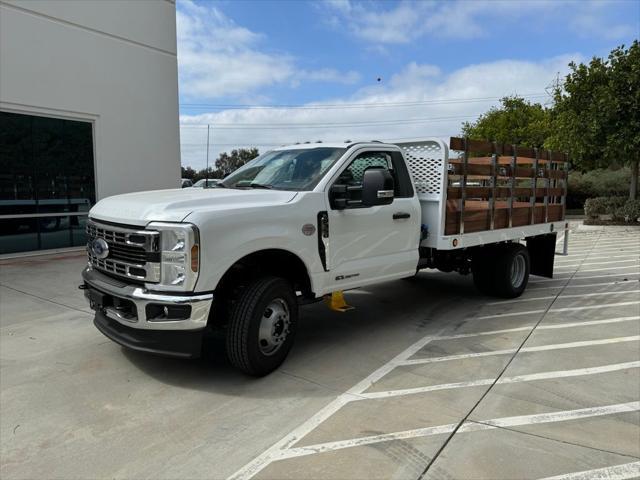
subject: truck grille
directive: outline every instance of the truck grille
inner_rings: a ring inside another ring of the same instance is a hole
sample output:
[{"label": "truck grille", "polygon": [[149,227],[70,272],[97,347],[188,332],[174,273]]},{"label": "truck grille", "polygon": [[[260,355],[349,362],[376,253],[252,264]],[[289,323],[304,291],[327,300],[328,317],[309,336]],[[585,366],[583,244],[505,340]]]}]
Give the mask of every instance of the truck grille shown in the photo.
[{"label": "truck grille", "polygon": [[[158,282],[160,278],[160,261],[159,244],[160,236],[159,232],[140,230],[130,227],[102,224],[89,219],[87,226],[87,236],[88,240],[87,247],[89,262],[93,267],[103,272],[147,282]],[[104,258],[98,258],[92,247],[92,243],[99,238],[104,239],[108,246],[108,255]]]}]

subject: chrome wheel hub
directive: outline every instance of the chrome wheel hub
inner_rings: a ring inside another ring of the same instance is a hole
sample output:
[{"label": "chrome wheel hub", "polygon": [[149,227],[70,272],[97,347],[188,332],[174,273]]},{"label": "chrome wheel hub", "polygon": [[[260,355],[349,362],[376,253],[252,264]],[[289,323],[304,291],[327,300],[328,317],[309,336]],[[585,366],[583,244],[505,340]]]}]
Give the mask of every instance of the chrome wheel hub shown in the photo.
[{"label": "chrome wheel hub", "polygon": [[519,288],[522,284],[524,282],[526,269],[526,261],[523,255],[517,255],[514,259],[511,268],[511,283],[514,288]]},{"label": "chrome wheel hub", "polygon": [[259,346],[261,353],[268,356],[277,352],[283,345],[289,333],[290,321],[290,317],[289,310],[285,301],[279,297],[270,302],[264,311],[261,320],[259,330]]}]

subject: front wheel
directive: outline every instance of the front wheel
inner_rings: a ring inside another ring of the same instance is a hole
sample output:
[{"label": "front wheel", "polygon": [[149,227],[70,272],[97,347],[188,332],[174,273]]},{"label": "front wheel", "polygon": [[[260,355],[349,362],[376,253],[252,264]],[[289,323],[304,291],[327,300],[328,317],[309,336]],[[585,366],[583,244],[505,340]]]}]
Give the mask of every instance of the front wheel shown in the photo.
[{"label": "front wheel", "polygon": [[227,356],[233,365],[249,375],[263,376],[277,369],[284,361],[291,348],[297,327],[298,311],[297,299],[291,285],[283,278],[268,276],[253,281],[240,291],[230,306],[228,330],[226,337]]}]

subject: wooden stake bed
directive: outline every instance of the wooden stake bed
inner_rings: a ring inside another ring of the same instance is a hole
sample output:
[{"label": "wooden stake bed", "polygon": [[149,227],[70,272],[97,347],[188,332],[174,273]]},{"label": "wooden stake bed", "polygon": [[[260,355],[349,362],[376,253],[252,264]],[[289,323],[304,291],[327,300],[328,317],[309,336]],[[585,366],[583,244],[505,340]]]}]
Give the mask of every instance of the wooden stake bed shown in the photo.
[{"label": "wooden stake bed", "polygon": [[568,161],[566,154],[545,150],[452,137],[447,145],[438,139],[419,139],[392,143],[402,149],[414,182],[422,208],[422,246],[440,249],[462,248],[495,242],[515,240],[557,231],[566,228],[565,216],[567,185]]},{"label": "wooden stake bed", "polygon": [[541,150],[451,137],[449,147],[460,152],[460,158],[449,159],[447,177],[445,235],[452,235],[538,224],[564,220],[566,200],[568,159],[566,155],[546,150]]}]

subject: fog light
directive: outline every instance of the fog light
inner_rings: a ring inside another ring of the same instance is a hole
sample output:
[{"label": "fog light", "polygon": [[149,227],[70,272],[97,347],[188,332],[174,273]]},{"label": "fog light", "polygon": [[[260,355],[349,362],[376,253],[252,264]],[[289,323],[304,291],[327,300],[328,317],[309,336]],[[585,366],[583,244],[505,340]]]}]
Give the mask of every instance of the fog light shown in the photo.
[{"label": "fog light", "polygon": [[146,313],[147,321],[187,320],[191,315],[191,305],[169,305],[155,304],[151,303],[146,305]]}]

